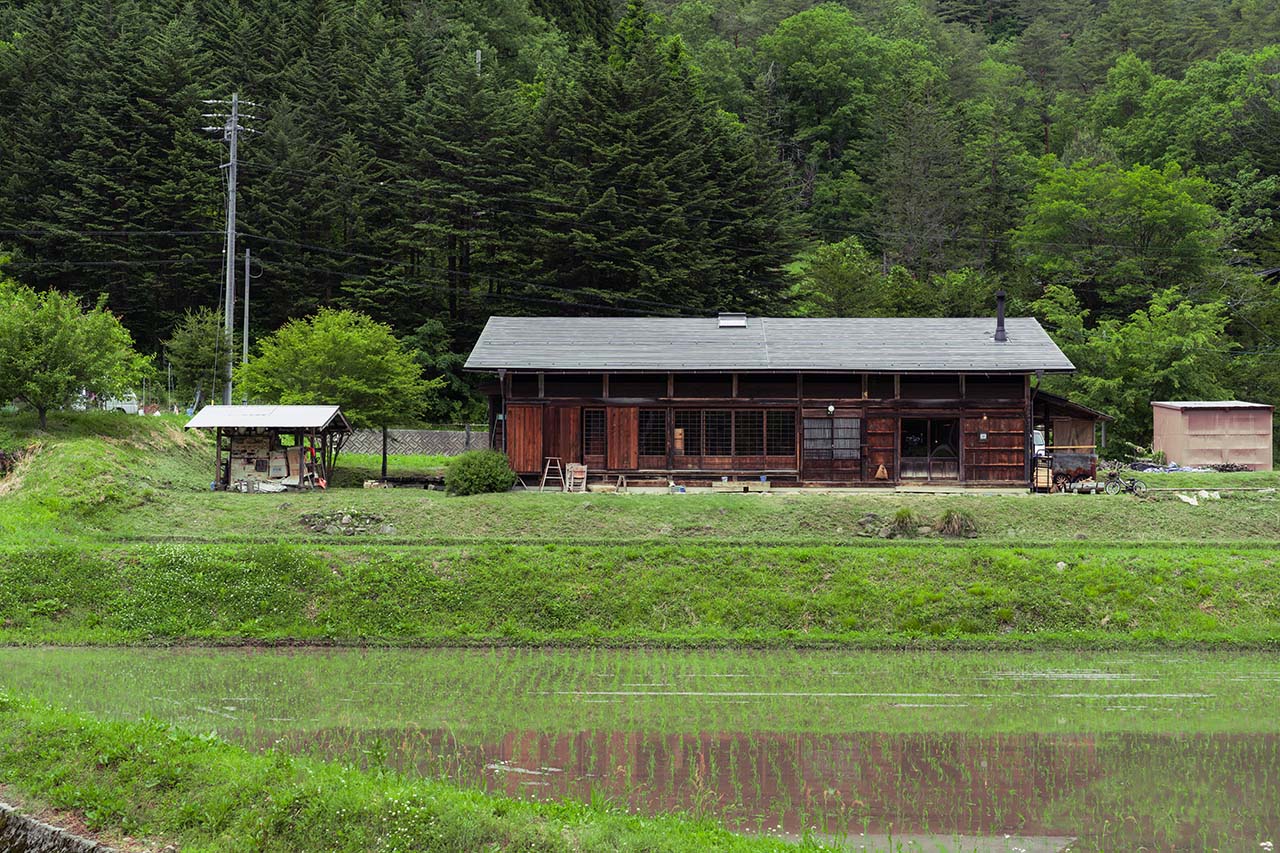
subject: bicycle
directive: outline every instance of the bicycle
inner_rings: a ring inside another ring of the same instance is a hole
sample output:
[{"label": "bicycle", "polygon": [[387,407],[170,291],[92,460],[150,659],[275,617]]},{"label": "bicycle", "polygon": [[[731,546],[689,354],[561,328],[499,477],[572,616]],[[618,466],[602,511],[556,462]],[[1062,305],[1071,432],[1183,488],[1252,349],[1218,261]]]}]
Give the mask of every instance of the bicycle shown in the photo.
[{"label": "bicycle", "polygon": [[1122,478],[1118,469],[1111,469],[1106,472],[1105,492],[1109,495],[1115,495],[1125,492],[1133,494],[1138,497],[1144,496],[1147,491],[1147,486],[1143,481],[1135,477],[1127,478]]}]

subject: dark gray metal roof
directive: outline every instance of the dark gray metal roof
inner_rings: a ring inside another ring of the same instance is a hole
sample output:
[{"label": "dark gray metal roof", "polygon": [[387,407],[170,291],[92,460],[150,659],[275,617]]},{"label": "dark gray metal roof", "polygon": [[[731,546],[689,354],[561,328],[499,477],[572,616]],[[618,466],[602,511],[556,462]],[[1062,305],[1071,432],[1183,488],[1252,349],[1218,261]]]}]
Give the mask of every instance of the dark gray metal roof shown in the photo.
[{"label": "dark gray metal roof", "polygon": [[753,371],[989,372],[997,373],[1066,372],[1075,368],[1034,318],[1007,318],[1007,343],[994,342],[995,318],[748,318],[746,328],[719,328],[718,318],[553,317],[494,317],[490,318],[464,366],[469,370],[608,371]]}]

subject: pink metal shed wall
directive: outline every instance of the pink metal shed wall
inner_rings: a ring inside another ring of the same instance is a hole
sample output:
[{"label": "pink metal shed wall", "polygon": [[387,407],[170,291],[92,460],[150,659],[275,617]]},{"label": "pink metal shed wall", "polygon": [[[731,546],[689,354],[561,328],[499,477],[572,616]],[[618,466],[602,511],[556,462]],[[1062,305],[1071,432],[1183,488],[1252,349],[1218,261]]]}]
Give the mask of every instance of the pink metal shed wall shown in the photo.
[{"label": "pink metal shed wall", "polygon": [[1179,410],[1153,405],[1153,450],[1164,453],[1167,460],[1175,461],[1181,464],[1185,453],[1185,434],[1182,414]]},{"label": "pink metal shed wall", "polygon": [[1272,448],[1272,410],[1268,408],[1199,408],[1183,410],[1154,406],[1153,411],[1154,449],[1163,450],[1170,461],[1183,465],[1208,465],[1226,463],[1247,465],[1253,470],[1271,470],[1273,465]]}]

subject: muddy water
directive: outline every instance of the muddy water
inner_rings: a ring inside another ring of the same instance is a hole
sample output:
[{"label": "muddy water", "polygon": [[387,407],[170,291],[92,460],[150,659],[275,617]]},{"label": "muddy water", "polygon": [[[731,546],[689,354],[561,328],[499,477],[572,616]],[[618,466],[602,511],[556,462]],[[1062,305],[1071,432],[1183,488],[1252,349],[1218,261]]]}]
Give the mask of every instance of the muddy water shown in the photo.
[{"label": "muddy water", "polygon": [[606,799],[641,812],[680,811],[712,816],[741,831],[820,836],[883,848],[890,838],[917,840],[930,849],[1031,850],[1244,850],[1280,840],[1280,672],[1269,656],[1186,655],[713,653],[396,651],[276,652],[0,649],[0,685],[107,716],[128,717],[149,713],[260,748],[271,746],[468,782],[520,797]]}]

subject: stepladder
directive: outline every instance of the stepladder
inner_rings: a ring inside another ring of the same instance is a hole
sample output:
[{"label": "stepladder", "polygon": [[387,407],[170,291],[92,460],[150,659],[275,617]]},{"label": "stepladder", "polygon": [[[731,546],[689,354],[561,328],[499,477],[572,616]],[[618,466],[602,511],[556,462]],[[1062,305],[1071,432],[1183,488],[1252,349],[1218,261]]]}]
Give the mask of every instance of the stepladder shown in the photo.
[{"label": "stepladder", "polygon": [[545,491],[548,484],[553,485],[556,491],[566,491],[566,483],[563,466],[560,457],[545,457],[543,473],[538,491]]}]

